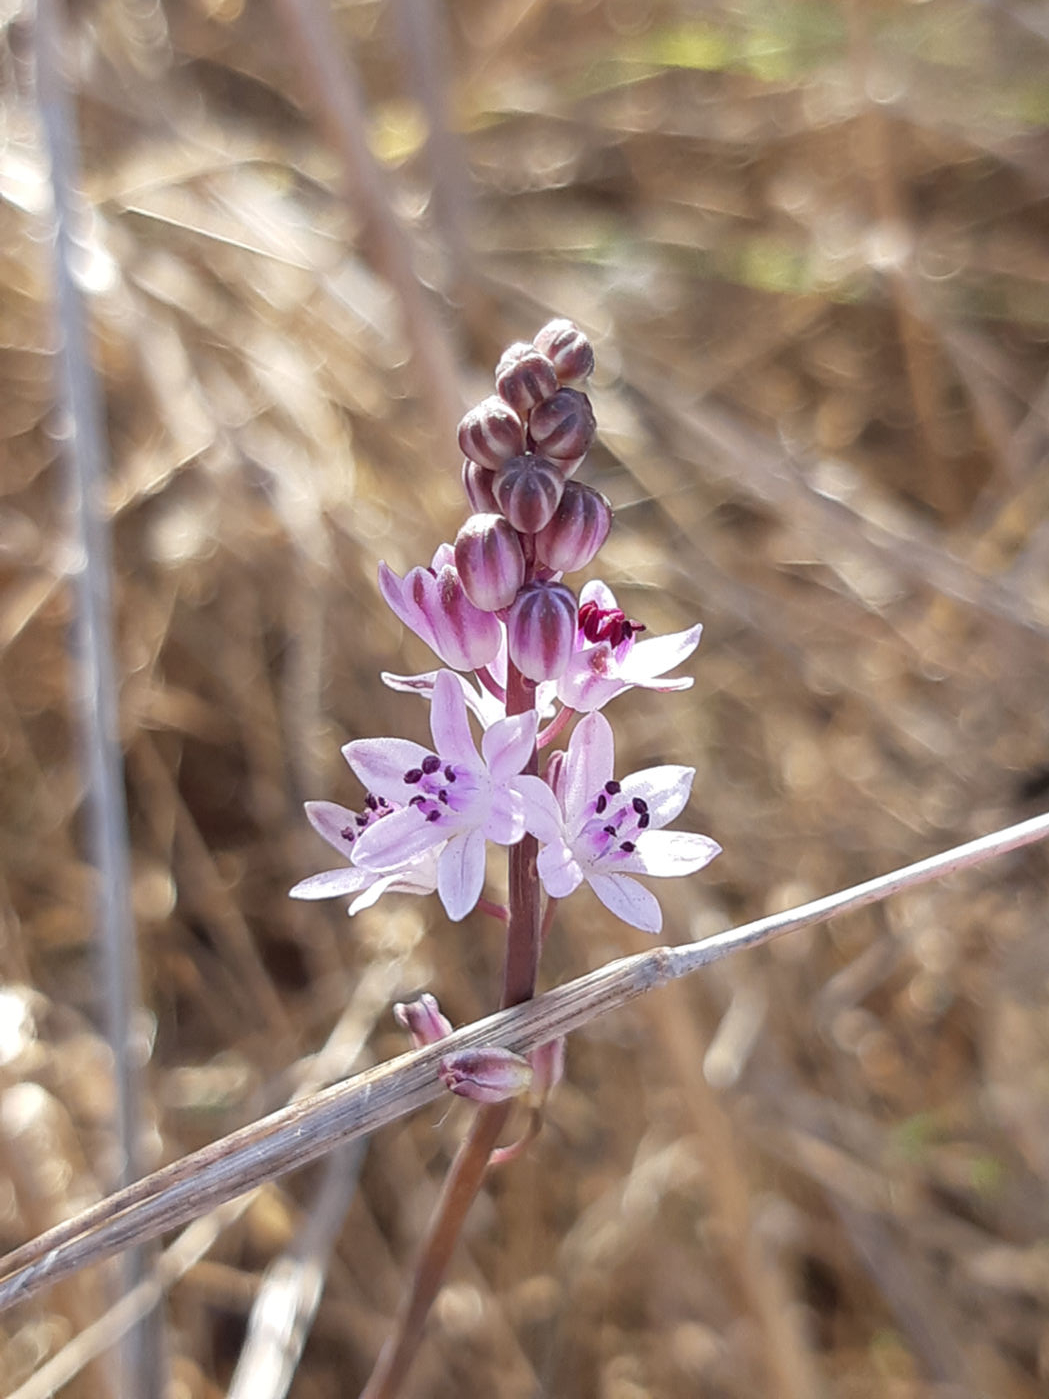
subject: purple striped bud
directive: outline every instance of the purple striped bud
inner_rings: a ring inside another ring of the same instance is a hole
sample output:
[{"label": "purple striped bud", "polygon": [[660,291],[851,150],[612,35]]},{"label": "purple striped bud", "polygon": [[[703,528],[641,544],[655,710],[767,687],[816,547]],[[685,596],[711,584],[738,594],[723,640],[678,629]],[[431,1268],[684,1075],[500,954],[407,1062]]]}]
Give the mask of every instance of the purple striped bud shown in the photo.
[{"label": "purple striped bud", "polygon": [[553,516],[560,501],[564,486],[564,477],[554,464],[534,454],[525,454],[508,460],[494,475],[493,490],[499,507],[514,529],[526,534],[534,534],[543,528]]},{"label": "purple striped bud", "polygon": [[456,568],[468,598],[476,607],[486,612],[493,612],[511,605],[522,584],[525,574],[525,560],[519,539],[512,525],[500,515],[491,512],[472,515],[459,530],[454,547]]},{"label": "purple striped bud", "polygon": [[523,675],[536,682],[559,678],[565,671],[573,653],[577,627],[577,601],[571,590],[561,583],[538,582],[522,590],[511,608],[507,620],[509,655]]},{"label": "purple striped bud", "polygon": [[593,442],[596,432],[596,421],[590,401],[585,394],[570,388],[561,388],[553,395],[535,407],[529,418],[529,434],[536,451],[556,462],[575,462],[585,454]]},{"label": "purple striped bud", "polygon": [[484,1047],[463,1050],[449,1056],[440,1062],[439,1075],[446,1088],[458,1095],[479,1103],[491,1104],[504,1102],[528,1090],[532,1082],[533,1072],[527,1060],[505,1048]]},{"label": "purple striped bud", "polygon": [[493,395],[485,399],[465,415],[458,427],[458,443],[465,456],[493,471],[504,461],[522,452],[525,446],[524,429],[521,419],[511,406],[500,397]]},{"label": "purple striped bud", "polygon": [[424,993],[416,1000],[409,1003],[396,1003],[393,1007],[393,1015],[398,1024],[409,1033],[414,1048],[422,1048],[438,1042],[452,1033],[452,1025],[440,1010],[438,1002],[432,994]]},{"label": "purple striped bud", "polygon": [[570,320],[558,318],[550,322],[541,329],[534,338],[534,344],[554,365],[559,380],[563,383],[584,379],[592,373],[594,366],[594,353],[591,343],[581,330]]},{"label": "purple striped bud", "polygon": [[557,374],[551,361],[532,344],[517,342],[506,349],[497,366],[495,376],[496,387],[500,397],[523,418],[539,403],[556,392],[558,388]]},{"label": "purple striped bud", "polygon": [[558,508],[549,522],[536,536],[535,547],[538,558],[550,568],[560,572],[570,572],[584,567],[592,560],[607,538],[612,522],[611,504],[603,494],[579,482],[566,481]]},{"label": "purple striped bud", "polygon": [[462,479],[465,492],[473,510],[478,513],[500,513],[493,489],[493,472],[467,457],[463,462]]}]

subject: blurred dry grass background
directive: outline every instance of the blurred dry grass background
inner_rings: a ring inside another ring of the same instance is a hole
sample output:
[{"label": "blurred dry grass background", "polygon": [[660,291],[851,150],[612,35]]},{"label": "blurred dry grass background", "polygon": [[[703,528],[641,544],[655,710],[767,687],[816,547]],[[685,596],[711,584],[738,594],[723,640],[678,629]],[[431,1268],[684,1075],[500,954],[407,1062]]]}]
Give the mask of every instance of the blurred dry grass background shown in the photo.
[{"label": "blurred dry grass background", "polygon": [[[285,890],[328,858],[300,814],[306,796],[358,797],[337,748],[350,737],[424,730],[423,706],[383,690],[377,674],[430,663],[379,602],[374,566],[424,562],[463,514],[450,424],[486,387],[499,349],[559,313],[593,333],[600,440],[585,473],[619,511],[600,569],[629,611],[660,631],[705,622],[692,692],[616,701],[621,766],[688,760],[699,770],[688,821],[726,849],[710,871],[667,892],[667,936],[684,940],[861,879],[1026,816],[1049,805],[1049,257],[1049,21],[1037,3],[558,0],[339,3],[333,17],[381,170],[378,204],[346,169],[290,35],[312,7],[223,0],[101,0],[71,7],[69,34],[87,206],[80,250],[110,439],[122,726],[144,1008],[137,1017],[152,1164],[172,1159],[284,1101],[301,1062],[339,1025],[381,1058],[402,1048],[387,1003],[425,985],[458,1024],[495,1005],[501,937],[483,917],[445,927],[436,900],[389,900],[350,923],[340,907],[289,903]],[[1049,980],[1044,851],[1036,850],[725,964],[576,1037],[542,1137],[479,1201],[408,1392],[417,1396],[1032,1397],[1049,1391]],[[71,694],[67,528],[54,403],[47,180],[32,85],[29,14],[5,5],[0,158],[0,645],[0,1152],[0,1244],[6,1250],[113,1188],[117,1154]],[[333,1242],[323,1298],[290,1391],[301,1399],[356,1394],[382,1339],[464,1116],[429,1112],[373,1140]],[[265,1268],[307,1237],[321,1170],[264,1190],[163,1301],[171,1396],[225,1394]],[[113,1270],[97,1270],[0,1318],[0,1389],[9,1394],[112,1301]],[[548,986],[642,944],[584,892],[561,910],[543,967]],[[89,1399],[109,1393],[106,1364],[93,1362],[62,1391]]]}]

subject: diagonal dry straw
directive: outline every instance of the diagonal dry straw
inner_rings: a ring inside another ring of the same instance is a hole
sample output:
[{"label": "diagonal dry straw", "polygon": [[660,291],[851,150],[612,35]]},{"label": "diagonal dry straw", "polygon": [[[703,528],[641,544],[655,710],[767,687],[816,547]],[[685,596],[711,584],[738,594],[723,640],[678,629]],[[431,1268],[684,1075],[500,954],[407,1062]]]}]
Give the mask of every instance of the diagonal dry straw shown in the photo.
[{"label": "diagonal dry straw", "polygon": [[437,1074],[441,1061],[450,1053],[470,1047],[500,1045],[522,1054],[573,1030],[659,986],[688,975],[733,952],[762,945],[785,934],[876,903],[891,895],[954,873],[1049,837],[1049,812],[839,892],[689,944],[657,948],[616,961],[570,983],[460,1029],[434,1046],[396,1058],[282,1109],[138,1181],[12,1252],[0,1264],[0,1309],[26,1299],[84,1267],[182,1224],[262,1183],[316,1159],[336,1146],[366,1135],[440,1097],[445,1090]]}]

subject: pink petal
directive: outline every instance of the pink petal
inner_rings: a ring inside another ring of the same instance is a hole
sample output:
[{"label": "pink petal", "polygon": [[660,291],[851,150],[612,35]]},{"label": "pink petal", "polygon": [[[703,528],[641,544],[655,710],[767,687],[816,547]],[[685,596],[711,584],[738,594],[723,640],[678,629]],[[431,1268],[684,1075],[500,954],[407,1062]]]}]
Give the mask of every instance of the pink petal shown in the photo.
[{"label": "pink petal", "polygon": [[483,825],[483,833],[490,840],[499,845],[511,845],[517,843],[524,835],[526,829],[524,800],[513,784],[507,783],[492,787],[489,810]]},{"label": "pink petal", "polygon": [[695,768],[673,765],[665,765],[642,770],[622,780],[622,794],[626,802],[638,797],[645,801],[648,807],[652,829],[661,828],[677,817],[684,809],[688,801],[695,773]]},{"label": "pink petal", "polygon": [[656,636],[636,642],[628,656],[624,658],[621,669],[622,678],[630,683],[644,685],[686,660],[698,646],[702,632],[702,625],[697,625],[687,630],[662,636]]},{"label": "pink petal", "polygon": [[376,875],[364,870],[348,866],[344,868],[319,873],[302,880],[289,891],[290,897],[306,900],[313,900],[344,896],[359,893],[363,887],[374,881]]},{"label": "pink petal", "polygon": [[551,789],[545,781],[535,776],[526,775],[514,779],[512,786],[521,794],[524,804],[524,818],[526,829],[545,845],[563,840],[563,819],[560,807]]},{"label": "pink petal", "polygon": [[533,710],[522,714],[508,717],[494,723],[482,736],[482,753],[493,779],[499,781],[518,775],[531,756],[535,745],[537,717]]},{"label": "pink petal", "polygon": [[358,814],[335,803],[326,801],[310,801],[305,804],[305,812],[311,825],[337,852],[348,860],[351,855],[354,842],[346,840],[342,833],[349,827],[355,838],[357,833],[356,819]]},{"label": "pink petal", "polygon": [[419,766],[428,753],[427,749],[409,740],[390,738],[354,740],[342,747],[342,754],[367,791],[394,801],[403,802],[412,795],[412,791],[404,782],[404,773]]},{"label": "pink petal", "polygon": [[624,875],[595,875],[589,877],[588,882],[600,901],[613,913],[628,924],[650,933],[659,933],[662,926],[662,913],[657,899],[646,889],[631,878]]},{"label": "pink petal", "polygon": [[479,830],[472,830],[452,838],[439,857],[437,892],[451,921],[458,921],[473,909],[482,891],[485,875],[485,838]]},{"label": "pink petal", "polygon": [[670,877],[691,874],[705,867],[721,852],[721,847],[707,836],[688,832],[649,830],[641,833],[637,840],[635,852],[622,862],[620,869],[661,877]]},{"label": "pink petal", "polygon": [[559,790],[562,795],[566,824],[570,830],[577,827],[585,807],[612,777],[614,768],[614,740],[611,727],[606,719],[598,713],[591,713],[578,724],[572,735],[559,779]]},{"label": "pink petal", "polygon": [[610,588],[601,580],[595,579],[586,582],[580,592],[580,606],[587,602],[594,602],[603,610],[615,609],[617,605],[615,597]]},{"label": "pink petal", "polygon": [[583,871],[568,847],[563,841],[559,840],[545,846],[540,850],[537,862],[538,871],[544,887],[549,895],[554,898],[564,898],[573,892],[583,880]]},{"label": "pink petal", "polygon": [[413,806],[393,813],[367,828],[357,840],[354,850],[354,863],[363,869],[381,872],[397,870],[430,850],[447,837],[448,831],[437,823],[428,822]]},{"label": "pink petal", "polygon": [[450,672],[440,671],[436,678],[432,695],[430,722],[436,751],[443,760],[463,763],[475,771],[479,766],[477,752],[470,729],[463,693],[456,679]]}]

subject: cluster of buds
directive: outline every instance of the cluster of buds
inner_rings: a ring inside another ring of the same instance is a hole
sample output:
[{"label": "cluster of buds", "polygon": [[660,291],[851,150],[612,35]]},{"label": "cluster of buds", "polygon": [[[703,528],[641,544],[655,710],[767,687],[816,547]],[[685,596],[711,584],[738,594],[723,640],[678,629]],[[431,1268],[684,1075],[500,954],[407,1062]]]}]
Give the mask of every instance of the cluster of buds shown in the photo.
[{"label": "cluster of buds", "polygon": [[573,478],[595,438],[596,422],[589,398],[576,385],[591,374],[595,360],[589,340],[570,320],[556,320],[543,327],[532,342],[512,344],[500,359],[495,375],[496,392],[468,412],[458,427],[458,439],[465,456],[462,472],[464,488],[474,512],[459,531],[454,546],[454,562],[466,599],[481,612],[501,614],[506,623],[510,658],[532,682],[555,679],[564,672],[574,646],[578,612],[575,596],[558,577],[589,565],[607,537],[613,519],[610,504],[601,493]]}]

